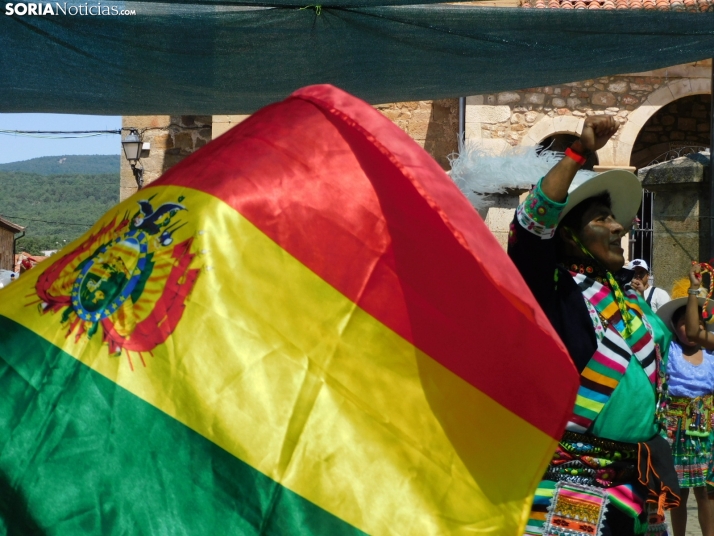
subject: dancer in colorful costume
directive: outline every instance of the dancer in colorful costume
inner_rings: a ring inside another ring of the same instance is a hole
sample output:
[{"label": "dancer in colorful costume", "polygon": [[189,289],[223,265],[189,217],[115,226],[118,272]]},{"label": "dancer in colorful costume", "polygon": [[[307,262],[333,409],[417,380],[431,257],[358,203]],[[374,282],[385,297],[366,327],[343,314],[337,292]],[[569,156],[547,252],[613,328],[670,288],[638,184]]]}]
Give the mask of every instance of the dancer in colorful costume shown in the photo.
[{"label": "dancer in colorful costume", "polygon": [[[708,350],[714,349],[714,338],[711,338],[706,349],[708,335],[701,314],[706,299],[697,296],[701,282],[692,271],[692,280],[684,279],[675,283],[672,293],[673,299],[658,310],[657,314],[676,335],[670,346],[667,367],[669,398],[666,419],[667,427],[666,434],[672,448],[675,466],[681,490],[681,505],[671,511],[671,519],[674,536],[685,536],[687,523],[687,501],[691,487],[697,502],[699,523],[704,536],[714,536],[714,502],[708,499],[708,490],[712,491],[712,430],[711,421],[714,398],[714,353]],[[696,325],[692,339],[688,336],[685,318],[689,305],[688,293],[693,297],[691,307],[696,316]],[[711,303],[708,308],[708,315],[711,315]]]},{"label": "dancer in colorful costume", "polygon": [[508,253],[566,346],[580,375],[580,387],[574,410],[563,437],[539,487],[525,533],[531,535],[601,535],[665,534],[663,510],[679,505],[677,480],[668,443],[658,434],[660,413],[656,409],[666,399],[661,348],[666,351],[671,335],[634,290],[622,290],[626,280],[619,279],[624,262],[621,241],[636,214],[641,198],[641,187],[635,175],[622,170],[608,171],[573,187],[573,179],[589,153],[601,149],[618,129],[612,117],[600,116],[586,119],[581,136],[565,153],[565,157],[549,171],[518,208],[510,232]]}]

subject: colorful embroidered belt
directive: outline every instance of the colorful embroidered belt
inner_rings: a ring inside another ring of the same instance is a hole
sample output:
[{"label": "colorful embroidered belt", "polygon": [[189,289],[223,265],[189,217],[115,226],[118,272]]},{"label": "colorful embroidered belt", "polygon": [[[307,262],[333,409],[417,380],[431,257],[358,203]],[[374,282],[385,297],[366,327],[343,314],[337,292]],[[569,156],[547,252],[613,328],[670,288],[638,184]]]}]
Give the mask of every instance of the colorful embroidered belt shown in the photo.
[{"label": "colorful embroidered belt", "polygon": [[701,437],[709,437],[712,430],[712,411],[714,404],[714,395],[708,394],[696,398],[680,397],[670,397],[667,418],[667,435],[670,440],[674,440],[679,435],[683,433],[688,436]]},{"label": "colorful embroidered belt", "polygon": [[638,450],[637,444],[618,442],[568,431],[566,431],[546,471],[545,479],[560,482],[565,482],[607,488],[630,482],[636,479],[637,470]]}]

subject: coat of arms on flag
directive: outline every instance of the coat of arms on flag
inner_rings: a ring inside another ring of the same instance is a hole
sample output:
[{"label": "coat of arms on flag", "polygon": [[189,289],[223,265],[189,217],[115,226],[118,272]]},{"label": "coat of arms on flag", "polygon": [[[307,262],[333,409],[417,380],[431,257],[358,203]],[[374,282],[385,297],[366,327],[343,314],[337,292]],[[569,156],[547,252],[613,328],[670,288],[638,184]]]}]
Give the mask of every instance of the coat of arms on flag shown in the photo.
[{"label": "coat of arms on flag", "polygon": [[200,270],[191,266],[196,254],[191,252],[194,237],[190,236],[177,243],[175,234],[186,235],[192,232],[183,195],[174,200],[166,200],[157,193],[145,199],[131,200],[117,207],[105,225],[90,235],[76,248],[63,256],[45,270],[36,285],[36,297],[43,312],[61,313],[58,320],[74,338],[99,336],[107,343],[111,354],[120,354],[124,351],[132,367],[131,352],[136,352],[144,365],[143,352],[150,352],[173,332],[184,308],[184,302],[194,285]]}]

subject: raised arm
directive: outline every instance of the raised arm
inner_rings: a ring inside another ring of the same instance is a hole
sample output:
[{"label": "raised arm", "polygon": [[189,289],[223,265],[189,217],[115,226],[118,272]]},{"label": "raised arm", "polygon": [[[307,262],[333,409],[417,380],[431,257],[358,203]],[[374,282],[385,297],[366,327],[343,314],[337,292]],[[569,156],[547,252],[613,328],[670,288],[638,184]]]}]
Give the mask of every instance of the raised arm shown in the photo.
[{"label": "raised arm", "polygon": [[545,310],[557,285],[556,266],[556,250],[553,238],[561,212],[565,206],[568,189],[577,172],[589,153],[602,147],[617,130],[617,124],[611,116],[592,116],[585,121],[580,139],[571,146],[572,153],[568,151],[565,158],[558,162],[533,189],[519,206],[510,230],[508,249],[509,255],[541,305]]},{"label": "raised arm", "polygon": [[699,306],[698,297],[701,284],[701,266],[697,263],[693,263],[689,273],[690,285],[688,292],[688,297],[685,315],[685,327],[687,338],[691,341],[701,345],[708,350],[714,349],[714,335],[705,328],[702,325],[699,313]]},{"label": "raised arm", "polygon": [[[618,129],[618,125],[612,116],[591,116],[585,120],[582,133],[579,140],[575,141],[570,148],[576,155],[585,158],[591,153],[602,148]],[[551,200],[561,204],[566,200],[569,187],[581,165],[577,159],[565,157],[545,175],[540,185],[542,193]]]}]

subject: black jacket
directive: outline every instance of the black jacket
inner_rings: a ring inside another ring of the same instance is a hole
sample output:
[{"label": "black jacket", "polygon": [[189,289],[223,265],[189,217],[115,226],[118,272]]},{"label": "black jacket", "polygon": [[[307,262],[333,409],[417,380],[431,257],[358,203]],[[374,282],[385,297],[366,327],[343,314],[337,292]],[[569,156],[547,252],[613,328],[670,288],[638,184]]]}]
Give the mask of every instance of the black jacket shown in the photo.
[{"label": "black jacket", "polygon": [[[511,228],[511,234],[508,246],[508,254],[516,266],[556,331],[565,345],[578,371],[582,371],[596,351],[597,341],[594,328],[581,292],[568,270],[556,263],[556,238],[544,239],[526,230],[514,218]],[[629,282],[633,272],[624,269],[615,276],[621,285]]]}]

